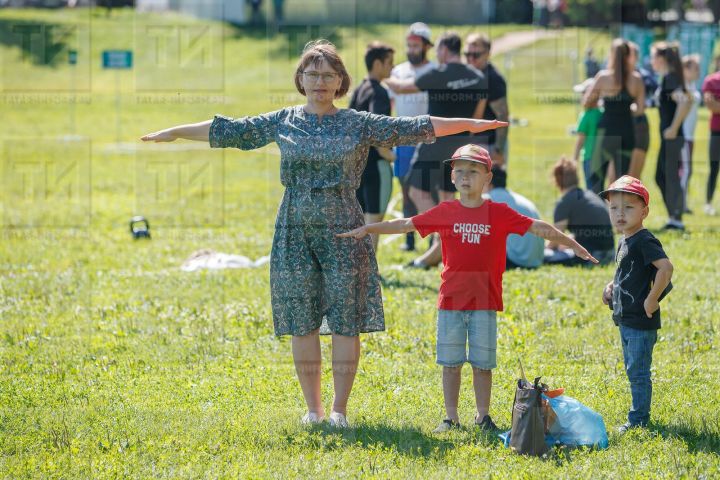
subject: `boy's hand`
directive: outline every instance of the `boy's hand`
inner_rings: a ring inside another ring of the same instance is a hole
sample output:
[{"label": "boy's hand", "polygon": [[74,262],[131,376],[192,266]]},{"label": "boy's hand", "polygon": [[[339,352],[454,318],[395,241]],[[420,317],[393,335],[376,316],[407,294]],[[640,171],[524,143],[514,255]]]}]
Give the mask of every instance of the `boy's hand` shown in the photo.
[{"label": "boy's hand", "polygon": [[573,250],[577,256],[585,260],[589,260],[593,263],[597,264],[600,262],[590,254],[585,248],[578,244],[578,245],[573,248]]},{"label": "boy's hand", "polygon": [[614,285],[612,281],[606,285],[602,295],[602,300],[605,305],[609,305],[612,300],[613,289]]},{"label": "boy's hand", "polygon": [[350,231],[342,233],[336,234],[337,237],[346,238],[353,238],[360,239],[366,236],[368,233],[366,226],[362,226]]},{"label": "boy's hand", "polygon": [[649,297],[647,297],[644,302],[644,309],[646,314],[648,318],[652,318],[653,313],[657,311],[659,308],[659,302],[656,300],[654,300]]}]

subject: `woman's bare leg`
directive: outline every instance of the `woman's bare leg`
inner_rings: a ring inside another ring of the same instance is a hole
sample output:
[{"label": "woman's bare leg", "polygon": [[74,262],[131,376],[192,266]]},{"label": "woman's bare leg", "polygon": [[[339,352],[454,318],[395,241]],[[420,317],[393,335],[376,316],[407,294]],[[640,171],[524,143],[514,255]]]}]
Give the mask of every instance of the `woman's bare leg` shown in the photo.
[{"label": "woman's bare leg", "polygon": [[346,415],[347,405],[355,377],[359,361],[360,353],[360,341],[359,336],[347,336],[332,334],[332,362],[334,386],[335,393],[333,403],[332,411]]},{"label": "woman's bare leg", "polygon": [[296,371],[307,406],[309,413],[314,413],[321,417],[324,416],[324,411],[321,398],[321,356],[319,336],[319,330],[316,330],[304,336],[292,336],[292,349],[294,362]]}]

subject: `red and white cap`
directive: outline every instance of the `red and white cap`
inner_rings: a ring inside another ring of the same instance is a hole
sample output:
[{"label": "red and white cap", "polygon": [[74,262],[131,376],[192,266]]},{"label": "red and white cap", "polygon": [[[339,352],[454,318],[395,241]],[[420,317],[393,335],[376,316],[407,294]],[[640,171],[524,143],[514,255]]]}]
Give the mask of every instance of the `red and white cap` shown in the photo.
[{"label": "red and white cap", "polygon": [[472,162],[484,164],[490,172],[492,168],[492,161],[489,152],[484,148],[475,144],[467,144],[457,149],[450,159],[443,160],[446,163],[451,163],[457,160],[464,160]]},{"label": "red and white cap", "polygon": [[631,193],[640,196],[644,201],[646,205],[649,205],[649,193],[643,183],[638,179],[629,175],[624,175],[615,181],[605,190],[599,193],[599,197],[607,199],[610,192],[615,192]]},{"label": "red and white cap", "polygon": [[434,45],[432,41],[431,31],[427,24],[420,22],[414,22],[409,28],[407,33],[407,37],[418,37],[425,40],[430,46]]}]

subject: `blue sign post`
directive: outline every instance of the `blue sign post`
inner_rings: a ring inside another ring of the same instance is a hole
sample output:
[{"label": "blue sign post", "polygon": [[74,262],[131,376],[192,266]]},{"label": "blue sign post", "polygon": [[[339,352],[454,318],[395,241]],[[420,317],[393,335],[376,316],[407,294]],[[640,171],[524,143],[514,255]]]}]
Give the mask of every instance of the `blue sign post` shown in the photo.
[{"label": "blue sign post", "polygon": [[102,52],[103,69],[132,69],[133,59],[132,51],[126,50],[106,50]]},{"label": "blue sign post", "polygon": [[133,64],[133,55],[131,50],[106,50],[102,52],[102,65],[104,69],[111,69],[115,70],[116,107],[116,143],[120,144],[121,138],[120,105],[120,89],[119,70],[124,70],[131,69]]}]

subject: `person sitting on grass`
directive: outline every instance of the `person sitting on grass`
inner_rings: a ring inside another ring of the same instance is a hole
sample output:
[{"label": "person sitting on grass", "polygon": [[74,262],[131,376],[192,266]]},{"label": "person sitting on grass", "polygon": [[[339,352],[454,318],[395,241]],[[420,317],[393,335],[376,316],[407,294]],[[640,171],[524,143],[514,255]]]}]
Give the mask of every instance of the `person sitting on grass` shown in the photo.
[{"label": "person sitting on grass", "polygon": [[602,301],[612,309],[614,323],[619,326],[625,368],[630,383],[632,403],[626,422],[618,429],[621,434],[632,428],[646,426],[649,420],[652,392],[651,369],[653,348],[657,338],[657,331],[661,326],[659,303],[672,287],[671,281],[673,266],[663,249],[660,241],[644,228],[643,223],[649,212],[649,193],[640,180],[627,175],[620,178],[599,195],[608,200],[611,221],[613,225],[623,236],[618,247],[616,258],[617,269],[613,281],[607,284],[603,292]]},{"label": "person sitting on grass", "polygon": [[[447,418],[434,430],[440,432],[459,427],[458,405],[462,365],[468,361],[473,369],[473,381],[477,410],[474,422],[484,430],[497,429],[489,414],[493,370],[496,366],[496,311],[503,311],[502,294],[502,278],[506,261],[506,241],[509,234],[523,235],[527,232],[570,246],[580,258],[596,261],[580,244],[545,222],[529,218],[516,212],[506,204],[483,199],[482,192],[492,179],[492,160],[487,150],[477,145],[469,144],[459,148],[446,162],[452,166],[451,179],[460,194],[460,200],[446,201],[417,216],[365,225],[337,236],[361,239],[372,233],[387,234],[417,231],[423,238],[432,233],[440,234],[444,267],[441,276],[442,280],[439,292],[437,328],[437,363],[443,366],[443,388]],[[465,352],[469,342],[469,354]]]},{"label": "person sitting on grass", "polygon": [[[554,211],[554,226],[562,231],[569,230],[576,240],[604,265],[608,264],[615,258],[613,230],[607,209],[602,199],[591,190],[584,190],[580,188],[577,172],[577,162],[561,157],[553,167],[553,174],[556,188],[561,192],[561,197],[556,204]],[[577,258],[570,250],[560,248],[557,244],[550,242],[547,246],[547,252],[545,258],[545,263],[569,266],[592,266],[593,264]]]}]

